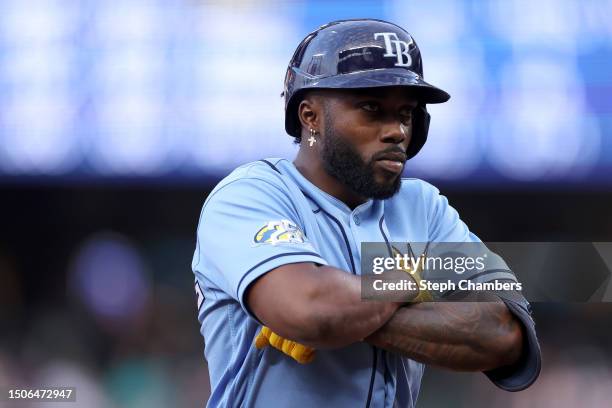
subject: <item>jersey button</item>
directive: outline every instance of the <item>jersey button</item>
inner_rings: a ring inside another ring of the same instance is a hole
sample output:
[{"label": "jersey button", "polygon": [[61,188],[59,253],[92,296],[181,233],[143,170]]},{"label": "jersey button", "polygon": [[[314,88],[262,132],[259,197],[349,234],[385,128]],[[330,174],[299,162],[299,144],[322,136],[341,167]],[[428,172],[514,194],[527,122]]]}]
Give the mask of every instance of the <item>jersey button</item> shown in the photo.
[{"label": "jersey button", "polygon": [[360,225],[360,218],[357,214],[353,215],[353,219],[355,224],[358,225]]}]

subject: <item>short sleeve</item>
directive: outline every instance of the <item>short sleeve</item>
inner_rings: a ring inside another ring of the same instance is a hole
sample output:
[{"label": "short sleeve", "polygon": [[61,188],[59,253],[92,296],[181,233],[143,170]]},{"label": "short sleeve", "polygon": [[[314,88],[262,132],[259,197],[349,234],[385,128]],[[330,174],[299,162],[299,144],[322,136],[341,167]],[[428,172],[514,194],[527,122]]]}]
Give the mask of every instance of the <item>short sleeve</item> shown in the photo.
[{"label": "short sleeve", "polygon": [[201,215],[197,233],[197,246],[193,264],[194,273],[205,276],[204,281],[210,282],[239,302],[245,311],[255,318],[247,307],[244,297],[246,290],[252,282],[270,270],[289,263],[310,262],[326,265],[327,263],[318,253],[305,235],[300,216],[296,211],[288,194],[279,186],[273,184],[269,181],[251,178],[243,178],[230,182],[214,190],[204,205]]},{"label": "short sleeve", "polygon": [[479,240],[475,235],[471,233],[466,225],[460,218],[458,213],[448,202],[447,198],[441,194],[437,188],[427,183],[424,183],[425,187],[424,193],[426,204],[429,209],[428,216],[429,234],[429,241],[434,242],[478,242]]}]

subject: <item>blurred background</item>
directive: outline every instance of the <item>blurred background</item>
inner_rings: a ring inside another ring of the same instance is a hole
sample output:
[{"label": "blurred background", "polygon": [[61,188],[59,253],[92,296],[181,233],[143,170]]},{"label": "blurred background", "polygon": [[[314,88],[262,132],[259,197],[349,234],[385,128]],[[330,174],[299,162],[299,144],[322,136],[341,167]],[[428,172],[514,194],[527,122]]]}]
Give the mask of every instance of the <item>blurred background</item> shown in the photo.
[{"label": "blurred background", "polygon": [[[0,0],[0,386],[77,386],[77,403],[64,404],[70,407],[203,407],[210,389],[197,318],[190,266],[200,208],[211,188],[236,165],[266,157],[293,157],[297,149],[284,131],[281,93],[286,65],[300,40],[318,26],[335,19],[364,17],[381,18],[403,25],[415,36],[424,57],[425,79],[453,95],[448,104],[428,107],[432,116],[429,140],[419,155],[407,165],[406,176],[423,178],[439,187],[475,233],[486,241],[612,241],[612,1],[544,0],[325,1],[69,0]],[[533,304],[544,356],[541,378],[528,390],[514,395],[496,389],[482,374],[459,374],[427,369],[418,406],[606,406],[612,396],[612,304]]]}]

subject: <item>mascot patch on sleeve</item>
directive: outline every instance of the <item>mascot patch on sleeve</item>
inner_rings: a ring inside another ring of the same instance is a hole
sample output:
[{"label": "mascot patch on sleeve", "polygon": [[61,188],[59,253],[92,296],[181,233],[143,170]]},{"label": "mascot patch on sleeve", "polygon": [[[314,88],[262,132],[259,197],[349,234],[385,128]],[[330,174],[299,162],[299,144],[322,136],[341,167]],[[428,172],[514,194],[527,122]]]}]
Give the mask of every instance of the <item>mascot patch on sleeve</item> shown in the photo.
[{"label": "mascot patch on sleeve", "polygon": [[264,226],[258,230],[254,237],[254,244],[269,244],[274,245],[286,243],[303,243],[307,240],[304,235],[297,225],[291,221],[287,220],[282,220],[278,221],[270,221]]}]

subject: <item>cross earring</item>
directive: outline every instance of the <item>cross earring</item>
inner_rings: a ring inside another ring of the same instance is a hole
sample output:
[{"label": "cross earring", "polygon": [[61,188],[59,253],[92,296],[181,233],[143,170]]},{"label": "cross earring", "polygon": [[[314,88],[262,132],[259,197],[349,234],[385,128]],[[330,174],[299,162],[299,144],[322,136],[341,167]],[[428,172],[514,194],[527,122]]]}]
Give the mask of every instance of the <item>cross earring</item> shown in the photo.
[{"label": "cross earring", "polygon": [[315,137],[318,133],[315,129],[311,128],[309,128],[310,136],[310,138],[306,140],[309,142],[309,146],[312,147],[315,142],[317,141]]}]

